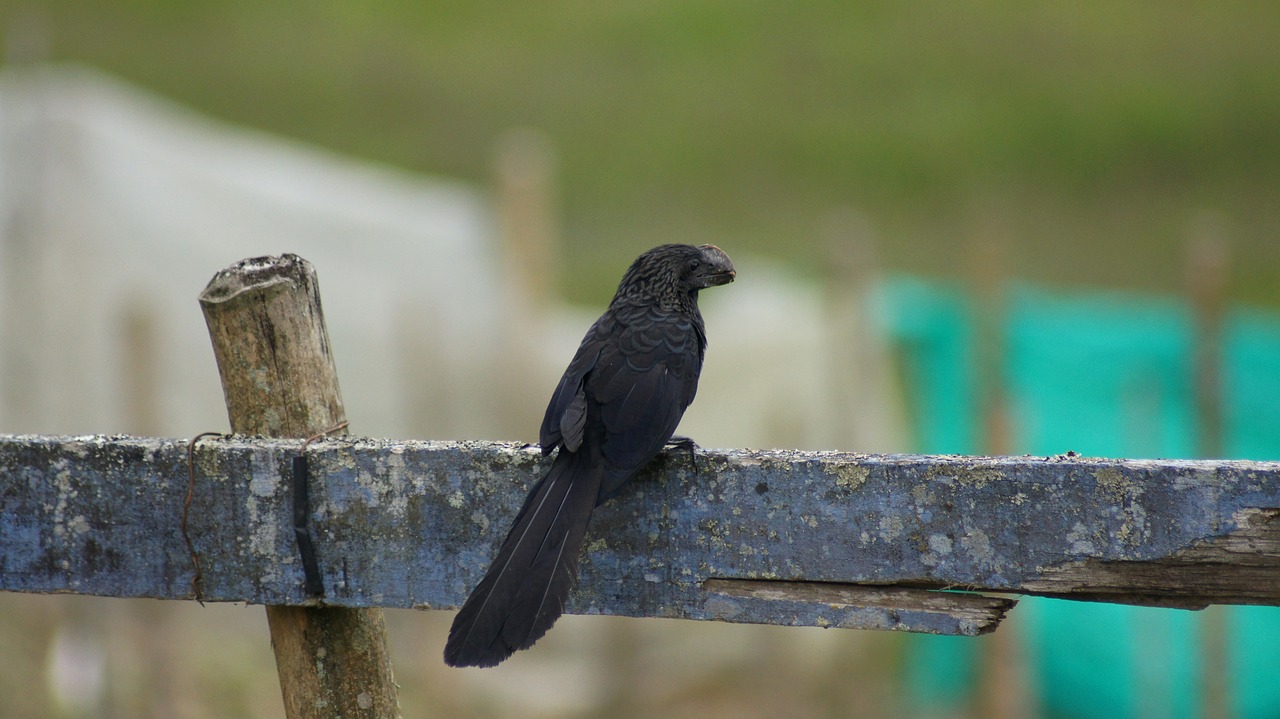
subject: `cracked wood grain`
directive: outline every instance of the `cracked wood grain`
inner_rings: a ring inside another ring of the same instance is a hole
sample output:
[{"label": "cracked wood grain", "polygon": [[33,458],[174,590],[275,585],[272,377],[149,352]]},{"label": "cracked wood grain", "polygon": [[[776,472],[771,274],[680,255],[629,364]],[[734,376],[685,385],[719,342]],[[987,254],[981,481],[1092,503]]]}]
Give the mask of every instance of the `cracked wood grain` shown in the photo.
[{"label": "cracked wood grain", "polygon": [[[692,463],[687,453],[663,454],[618,498],[596,511],[570,612],[851,627],[813,600],[805,608],[709,591],[708,580],[819,583],[1036,595],[1193,608],[1210,603],[1280,604],[1280,462],[1116,460],[1072,457],[963,457],[701,449]],[[420,442],[343,438],[314,443],[308,451],[313,475],[314,526],[329,604],[354,607],[453,608],[478,579],[530,484],[547,468],[536,447],[490,442]],[[5,496],[0,512],[0,590],[189,598],[190,569],[177,526],[185,484],[185,440],[110,437],[0,437]],[[288,461],[301,441],[237,438],[203,441],[195,451],[200,482],[192,533],[206,560],[206,596],[212,600],[304,605],[307,601],[292,539],[287,492]],[[962,634],[958,618],[898,621],[897,628]],[[890,609],[870,607],[859,626],[890,626]]]}]

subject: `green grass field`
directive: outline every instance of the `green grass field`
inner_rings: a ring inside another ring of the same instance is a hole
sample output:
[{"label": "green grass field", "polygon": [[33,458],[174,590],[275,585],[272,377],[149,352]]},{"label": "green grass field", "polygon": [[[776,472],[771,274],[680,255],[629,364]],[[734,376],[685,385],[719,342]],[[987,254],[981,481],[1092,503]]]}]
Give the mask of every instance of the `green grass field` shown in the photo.
[{"label": "green grass field", "polygon": [[494,137],[514,126],[534,126],[548,133],[559,155],[561,211],[570,263],[570,298],[596,302],[610,291],[618,266],[657,241],[707,241],[773,256],[814,271],[823,263],[822,226],[835,207],[855,207],[876,225],[888,268],[944,276],[973,265],[965,258],[980,233],[998,232],[1015,254],[1008,263],[1020,277],[1059,283],[1176,291],[1181,285],[1180,245],[1198,216],[1215,216],[1234,246],[1233,294],[1237,300],[1280,306],[1280,5],[1266,2],[1145,3],[1122,0],[1033,4],[915,0],[897,3],[588,2],[500,3],[278,1],[43,0],[3,11],[8,48],[35,46],[24,34],[44,37],[45,57],[91,63],[219,117],[417,171],[487,183]]}]

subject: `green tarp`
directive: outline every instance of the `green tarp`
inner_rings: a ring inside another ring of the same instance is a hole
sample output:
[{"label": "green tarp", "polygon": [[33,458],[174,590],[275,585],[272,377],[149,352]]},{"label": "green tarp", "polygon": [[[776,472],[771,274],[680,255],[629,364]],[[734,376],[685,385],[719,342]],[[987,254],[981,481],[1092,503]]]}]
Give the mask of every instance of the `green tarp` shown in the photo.
[{"label": "green tarp", "polygon": [[[1001,382],[1009,414],[1009,446],[1014,454],[1050,455],[1073,451],[1086,456],[1195,458],[1200,434],[1194,399],[1193,315],[1187,305],[1177,299],[1126,294],[1053,291],[1015,283],[1004,295],[1002,317],[993,320],[1004,345],[993,373]],[[1223,608],[1227,667],[1208,669],[1201,663],[1206,628],[1203,613],[1027,598],[1015,609],[1022,654],[1030,664],[1031,686],[1042,716],[1109,719],[1201,716],[1205,675],[1218,671],[1228,687],[1232,717],[1280,717],[1280,609],[1267,607]],[[876,299],[878,317],[897,352],[914,432],[915,452],[978,453],[981,431],[974,304],[958,289],[903,277],[886,283]],[[1221,365],[1224,457],[1280,460],[1280,314],[1233,308],[1224,320]],[[908,654],[907,680],[913,706],[921,716],[948,714],[942,707],[973,706],[977,653],[975,640],[914,636]]]}]

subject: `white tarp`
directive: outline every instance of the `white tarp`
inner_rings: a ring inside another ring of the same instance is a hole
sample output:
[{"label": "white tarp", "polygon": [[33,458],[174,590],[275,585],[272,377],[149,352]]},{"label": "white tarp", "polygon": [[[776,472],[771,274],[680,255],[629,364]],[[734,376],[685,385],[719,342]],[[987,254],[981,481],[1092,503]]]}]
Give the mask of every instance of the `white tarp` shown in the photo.
[{"label": "white tarp", "polygon": [[[316,265],[348,413],[357,434],[395,434],[408,429],[403,379],[421,369],[407,351],[425,348],[434,374],[455,378],[494,354],[503,284],[495,272],[490,214],[482,194],[460,183],[429,179],[340,157],[280,138],[216,123],[85,68],[50,67],[0,73],[0,240],[2,329],[0,431],[38,433],[145,431],[181,436],[227,427],[218,378],[196,297],[214,272],[242,258],[293,251]],[[137,427],[138,420],[124,415],[139,399],[121,395],[139,380],[125,381],[141,349],[122,346],[130,316],[152,324],[154,377],[149,377],[159,427]],[[477,430],[485,421],[453,403],[443,431]]]},{"label": "white tarp", "polygon": [[[31,433],[131,432],[183,437],[227,427],[218,378],[196,297],[214,272],[242,258],[293,251],[316,265],[349,420],[355,433],[396,437],[535,440],[547,396],[599,308],[532,316],[506,273],[486,198],[475,189],[347,159],[282,138],[217,123],[85,68],[48,67],[0,73],[0,337],[0,431]],[[706,445],[880,450],[901,449],[901,421],[886,353],[857,307],[835,307],[810,283],[724,245],[739,263],[739,282],[703,296],[711,345],[698,399],[679,431]]]}]

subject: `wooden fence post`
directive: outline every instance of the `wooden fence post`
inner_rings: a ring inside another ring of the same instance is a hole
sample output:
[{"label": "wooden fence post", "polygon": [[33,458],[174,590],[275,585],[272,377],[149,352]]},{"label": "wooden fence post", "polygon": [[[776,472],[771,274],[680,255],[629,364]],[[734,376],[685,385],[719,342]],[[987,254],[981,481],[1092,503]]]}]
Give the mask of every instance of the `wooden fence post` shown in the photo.
[{"label": "wooden fence post", "polygon": [[[214,348],[232,429],[237,434],[300,438],[320,433],[344,421],[344,410],[320,302],[317,277],[311,264],[296,255],[247,259],[217,273],[199,297]],[[329,717],[399,717],[399,708],[388,650],[382,610],[333,607],[266,606],[287,717],[294,719]]]},{"label": "wooden fence post", "polygon": [[[1005,385],[1005,358],[1010,276],[1016,265],[1015,246],[1003,207],[985,206],[976,232],[971,239],[969,277],[974,319],[972,346],[974,353],[978,427],[977,448],[985,454],[1005,455],[1014,450],[1008,391]],[[979,646],[979,683],[975,704],[978,714],[996,719],[1019,719],[1036,716],[1041,712],[1035,705],[1036,695],[1031,686],[1032,679],[1020,637],[1021,625],[1013,622],[1011,631],[1001,632]]]},{"label": "wooden fence post", "polygon": [[[1220,221],[1212,214],[1198,218],[1184,244],[1185,290],[1193,315],[1193,377],[1197,423],[1198,457],[1215,458],[1224,456],[1223,359],[1225,348],[1225,324],[1229,295],[1231,248]],[[1207,608],[1200,621],[1200,640],[1202,696],[1201,710],[1205,719],[1224,719],[1231,716],[1231,674],[1229,643],[1229,609],[1213,605]]]}]

